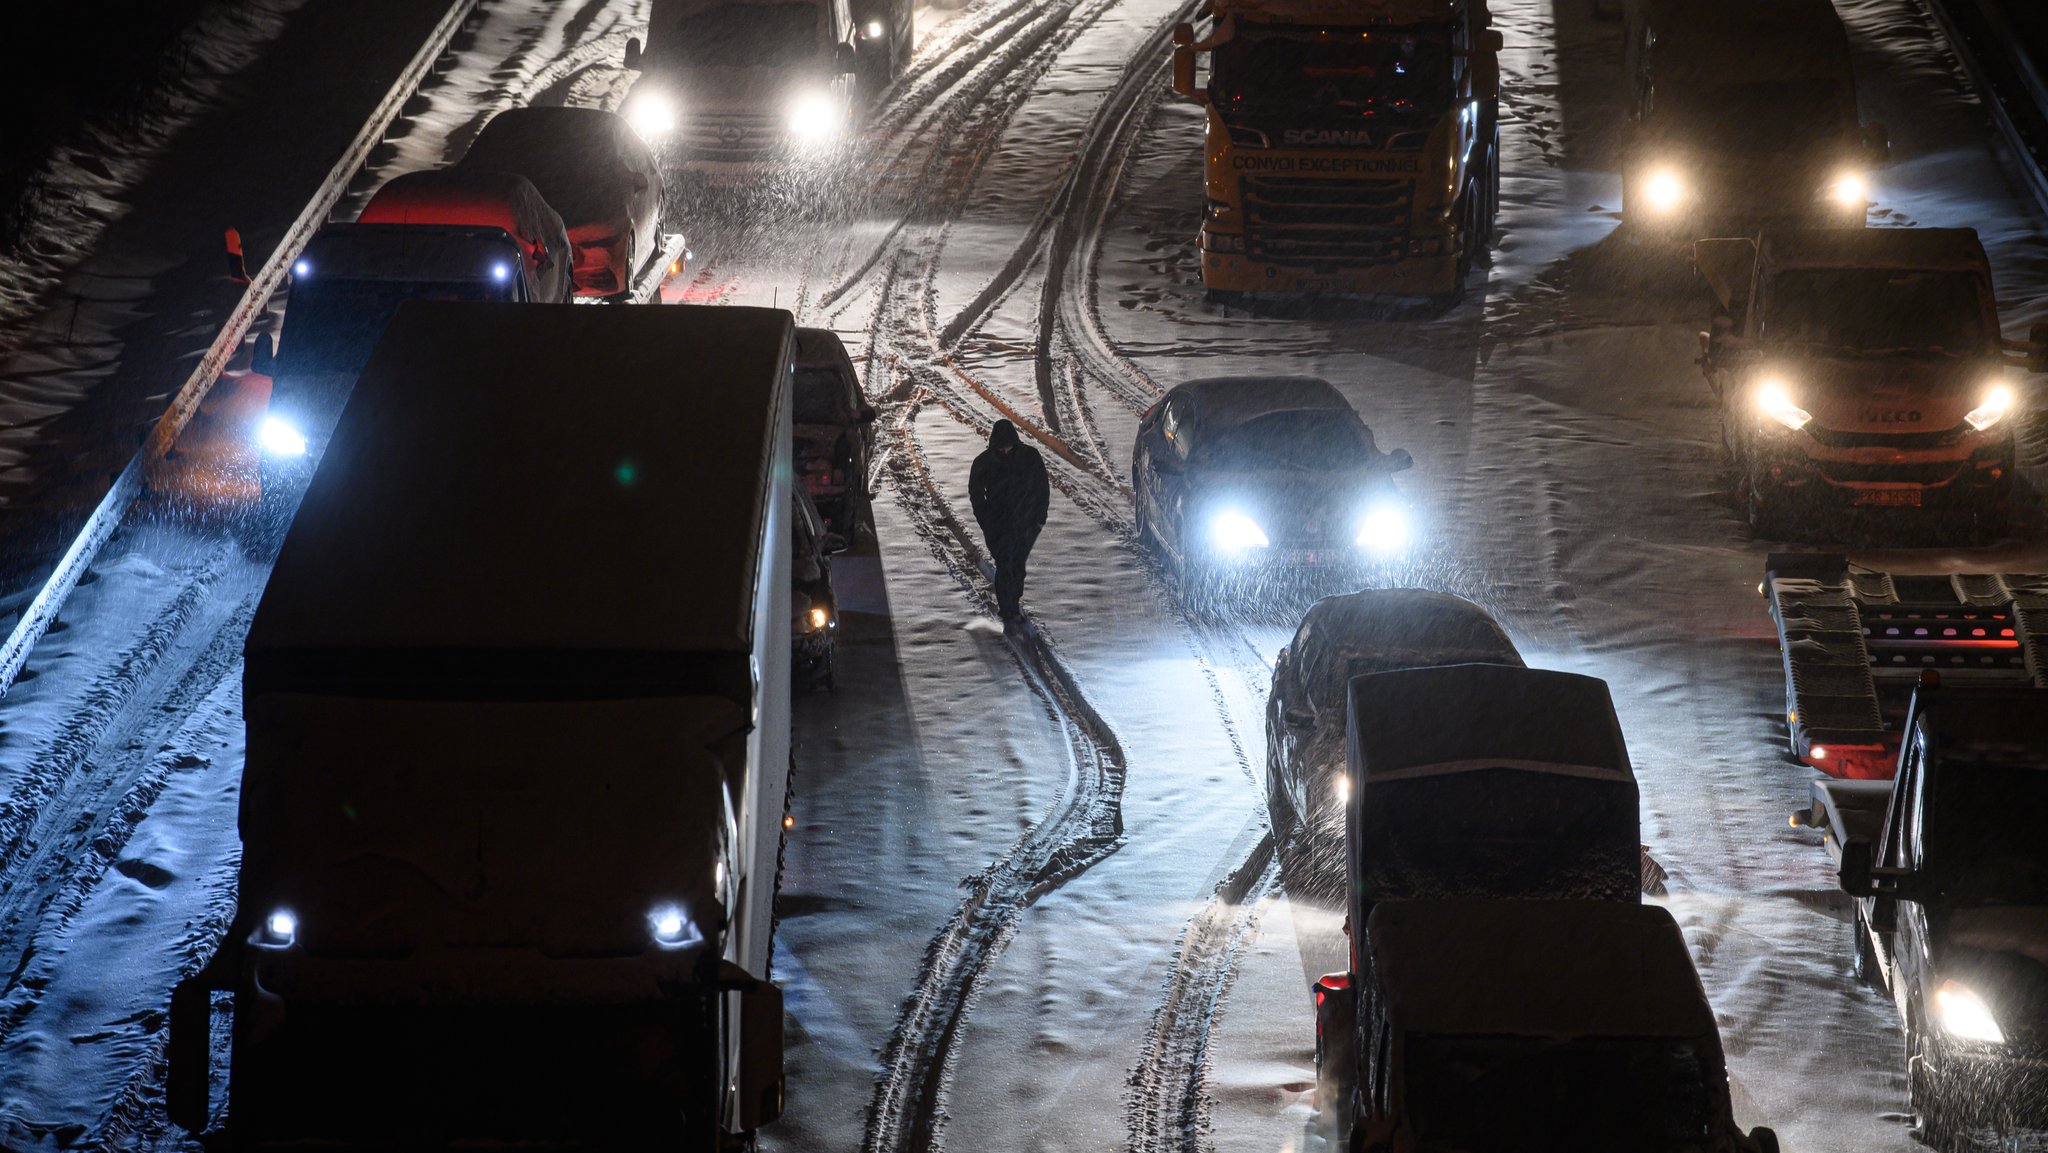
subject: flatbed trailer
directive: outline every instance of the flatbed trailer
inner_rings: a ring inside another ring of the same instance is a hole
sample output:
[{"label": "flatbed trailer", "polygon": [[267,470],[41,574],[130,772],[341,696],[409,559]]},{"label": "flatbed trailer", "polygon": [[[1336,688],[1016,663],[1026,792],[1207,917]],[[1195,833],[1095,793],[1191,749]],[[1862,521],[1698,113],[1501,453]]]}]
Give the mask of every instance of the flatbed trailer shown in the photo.
[{"label": "flatbed trailer", "polygon": [[1837,778],[1888,780],[1896,773],[1901,728],[1913,692],[1925,671],[1936,671],[1948,684],[2048,686],[2048,573],[1991,573],[1909,576],[1851,566],[1841,554],[1771,554],[1762,588],[1777,632],[1786,681],[1786,715],[1791,752],[1799,761]]}]

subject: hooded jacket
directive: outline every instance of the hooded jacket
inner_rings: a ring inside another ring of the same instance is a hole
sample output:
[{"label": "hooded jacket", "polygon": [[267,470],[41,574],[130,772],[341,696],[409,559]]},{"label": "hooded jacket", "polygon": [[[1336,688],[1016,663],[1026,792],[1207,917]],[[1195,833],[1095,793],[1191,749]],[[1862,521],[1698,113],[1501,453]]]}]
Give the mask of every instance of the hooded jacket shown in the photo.
[{"label": "hooded jacket", "polygon": [[1023,445],[1014,425],[1008,420],[997,420],[991,431],[987,448],[974,460],[970,475],[970,500],[977,521],[989,541],[1028,543],[1035,539],[1049,511],[1049,484],[1043,459],[1037,449]]}]

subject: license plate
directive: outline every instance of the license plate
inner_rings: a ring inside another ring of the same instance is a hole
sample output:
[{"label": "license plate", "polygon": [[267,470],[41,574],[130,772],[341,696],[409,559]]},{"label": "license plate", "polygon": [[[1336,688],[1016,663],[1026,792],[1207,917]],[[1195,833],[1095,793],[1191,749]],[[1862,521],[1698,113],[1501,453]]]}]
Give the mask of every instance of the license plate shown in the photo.
[{"label": "license plate", "polygon": [[1866,489],[1857,491],[1853,502],[1858,505],[1884,507],[1920,507],[1922,503],[1922,491],[1918,489]]}]

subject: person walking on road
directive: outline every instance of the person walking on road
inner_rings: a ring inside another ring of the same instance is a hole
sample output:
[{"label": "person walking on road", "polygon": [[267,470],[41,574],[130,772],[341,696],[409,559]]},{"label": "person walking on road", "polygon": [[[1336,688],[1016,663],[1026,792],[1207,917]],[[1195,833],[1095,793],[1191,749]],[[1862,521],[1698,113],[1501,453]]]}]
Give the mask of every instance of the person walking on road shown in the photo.
[{"label": "person walking on road", "polygon": [[1049,508],[1049,485],[1044,461],[1036,449],[1022,444],[1015,426],[1008,420],[996,420],[988,438],[988,448],[974,459],[970,475],[970,501],[993,562],[999,614],[1006,626],[1018,622],[1028,555],[1045,522]]}]

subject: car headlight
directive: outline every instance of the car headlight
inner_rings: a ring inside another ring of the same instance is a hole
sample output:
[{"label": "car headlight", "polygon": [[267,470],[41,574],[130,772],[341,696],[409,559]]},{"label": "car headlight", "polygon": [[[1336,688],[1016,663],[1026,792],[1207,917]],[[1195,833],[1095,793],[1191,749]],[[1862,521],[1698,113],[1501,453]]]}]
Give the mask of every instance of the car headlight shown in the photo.
[{"label": "car headlight", "polygon": [[1774,379],[1763,382],[1755,392],[1756,405],[1763,414],[1792,430],[1797,431],[1811,422],[1812,414],[1794,403],[1786,386],[1780,381]]},{"label": "car headlight", "polygon": [[1828,194],[1835,202],[1845,208],[1864,207],[1868,203],[1869,188],[1867,180],[1861,173],[1847,172],[1838,176],[1828,187]]},{"label": "car headlight", "polygon": [[1935,992],[1936,1019],[1945,1032],[1960,1039],[2001,1044],[2006,1039],[1986,1004],[1973,990],[1953,980],[1946,980]]},{"label": "car headlight", "polygon": [[647,920],[652,938],[657,945],[665,949],[677,949],[700,943],[703,939],[690,917],[679,905],[665,904],[650,910]]},{"label": "car headlight", "polygon": [[1383,503],[1372,508],[1361,520],[1354,541],[1355,545],[1382,556],[1393,555],[1405,550],[1410,538],[1410,527],[1406,512],[1394,503]]},{"label": "car headlight", "polygon": [[1225,512],[1217,515],[1211,520],[1209,528],[1211,540],[1220,549],[1233,552],[1266,547],[1271,543],[1262,528],[1249,516],[1235,512]]},{"label": "car headlight", "polygon": [[287,909],[277,909],[267,915],[255,933],[255,943],[266,947],[283,948],[291,946],[295,941],[298,925],[297,916]]},{"label": "car headlight", "polygon": [[623,110],[625,118],[637,134],[647,143],[656,143],[665,138],[676,129],[678,121],[677,109],[674,99],[661,92],[643,89],[633,95]]},{"label": "car headlight", "polygon": [[826,141],[838,137],[843,131],[845,124],[844,110],[827,92],[813,91],[800,95],[790,105],[787,118],[787,126],[790,133],[800,140],[813,143]]},{"label": "car headlight", "polygon": [[1646,177],[1643,187],[1644,196],[1647,207],[1656,214],[1668,214],[1678,209],[1686,201],[1687,191],[1684,182],[1676,170],[1667,167],[1654,170]]},{"label": "car headlight", "polygon": [[878,19],[872,19],[866,25],[864,30],[867,38],[873,40],[882,38],[886,30],[884,22]]},{"label": "car headlight", "polygon": [[304,435],[282,418],[275,416],[266,416],[259,426],[256,438],[263,451],[275,456],[301,456],[307,452],[308,444]]},{"label": "car headlight", "polygon": [[1987,388],[1980,405],[1965,415],[1966,422],[1976,431],[1983,431],[1996,424],[2010,414],[2016,406],[2017,398],[2013,388],[2004,384],[1995,384]]}]

